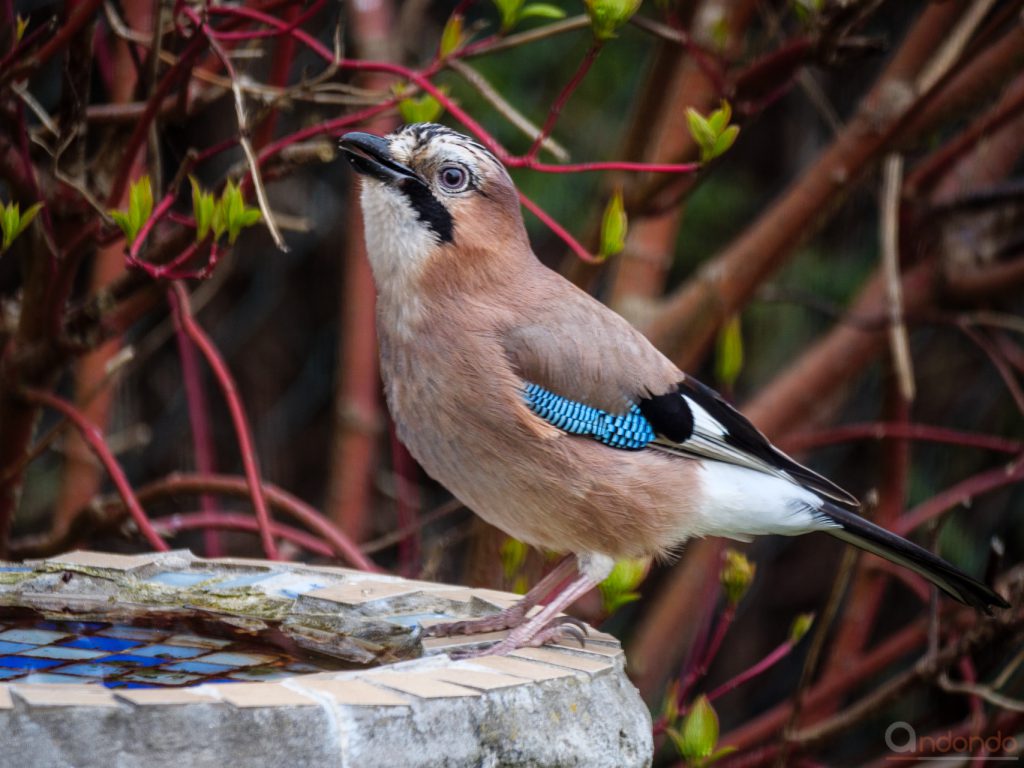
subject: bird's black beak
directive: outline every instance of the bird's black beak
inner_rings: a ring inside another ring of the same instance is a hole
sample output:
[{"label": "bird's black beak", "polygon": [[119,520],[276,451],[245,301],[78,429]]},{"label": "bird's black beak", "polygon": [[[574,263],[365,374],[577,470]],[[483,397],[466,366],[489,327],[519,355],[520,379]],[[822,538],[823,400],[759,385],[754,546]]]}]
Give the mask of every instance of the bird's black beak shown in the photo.
[{"label": "bird's black beak", "polygon": [[390,152],[388,142],[381,137],[363,132],[349,132],[341,138],[340,145],[350,163],[356,172],[373,177],[385,183],[395,183],[405,179],[420,181],[416,173],[406,166],[394,160]]}]

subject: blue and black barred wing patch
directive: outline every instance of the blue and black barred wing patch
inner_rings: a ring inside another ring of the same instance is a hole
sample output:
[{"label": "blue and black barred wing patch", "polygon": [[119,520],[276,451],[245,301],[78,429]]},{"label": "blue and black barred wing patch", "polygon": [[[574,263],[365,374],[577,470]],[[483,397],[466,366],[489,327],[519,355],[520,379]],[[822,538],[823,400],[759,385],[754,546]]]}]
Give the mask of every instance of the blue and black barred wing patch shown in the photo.
[{"label": "blue and black barred wing patch", "polygon": [[591,437],[611,447],[626,450],[640,450],[656,439],[655,432],[637,406],[633,406],[623,414],[617,415],[565,398],[535,384],[527,383],[524,392],[524,398],[527,405],[535,414],[549,423],[569,434]]}]

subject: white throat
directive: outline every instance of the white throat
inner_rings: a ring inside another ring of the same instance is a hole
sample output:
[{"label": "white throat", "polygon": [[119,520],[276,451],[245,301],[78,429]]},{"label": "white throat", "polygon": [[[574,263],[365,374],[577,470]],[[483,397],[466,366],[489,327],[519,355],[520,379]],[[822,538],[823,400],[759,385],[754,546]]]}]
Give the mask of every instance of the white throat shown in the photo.
[{"label": "white throat", "polygon": [[380,299],[380,320],[392,330],[407,338],[411,334],[422,309],[419,294],[418,279],[431,253],[438,245],[436,236],[417,216],[416,212],[401,192],[373,179],[363,179],[361,194],[366,250]]}]

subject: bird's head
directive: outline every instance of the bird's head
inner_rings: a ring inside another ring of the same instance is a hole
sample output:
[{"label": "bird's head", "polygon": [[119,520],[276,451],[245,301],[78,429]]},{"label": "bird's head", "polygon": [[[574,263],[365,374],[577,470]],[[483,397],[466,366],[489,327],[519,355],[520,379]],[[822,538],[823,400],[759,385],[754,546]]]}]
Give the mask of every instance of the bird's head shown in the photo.
[{"label": "bird's head", "polygon": [[354,170],[364,177],[361,196],[368,254],[379,285],[417,274],[428,264],[468,258],[483,252],[504,251],[524,245],[529,252],[515,188],[505,168],[490,151],[470,138],[437,124],[422,123],[407,125],[386,137],[352,131],[341,138],[341,146]]}]

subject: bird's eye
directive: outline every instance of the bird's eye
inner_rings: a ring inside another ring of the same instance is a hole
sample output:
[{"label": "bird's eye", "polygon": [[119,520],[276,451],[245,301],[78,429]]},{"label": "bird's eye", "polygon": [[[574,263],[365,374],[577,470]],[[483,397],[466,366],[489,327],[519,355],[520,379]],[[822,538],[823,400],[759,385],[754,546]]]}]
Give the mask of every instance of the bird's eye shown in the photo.
[{"label": "bird's eye", "polygon": [[464,168],[454,165],[447,165],[440,169],[438,176],[441,186],[448,191],[455,192],[461,191],[468,186],[468,173]]}]

